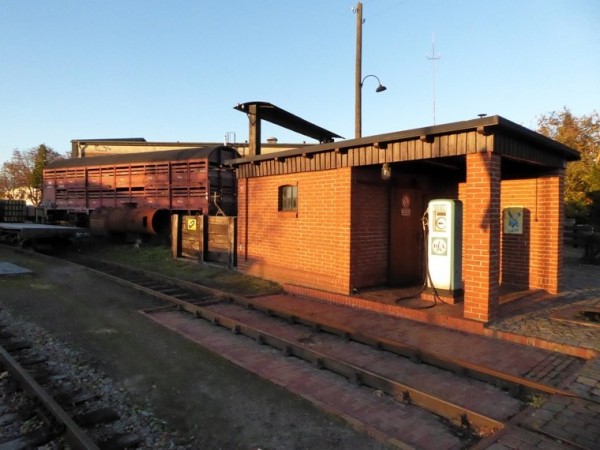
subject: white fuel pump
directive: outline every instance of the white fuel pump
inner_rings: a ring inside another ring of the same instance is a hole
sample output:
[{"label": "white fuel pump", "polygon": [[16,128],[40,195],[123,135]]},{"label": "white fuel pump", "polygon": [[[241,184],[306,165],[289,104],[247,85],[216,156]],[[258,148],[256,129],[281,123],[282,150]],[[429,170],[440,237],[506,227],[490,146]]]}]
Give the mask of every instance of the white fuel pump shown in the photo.
[{"label": "white fuel pump", "polygon": [[427,260],[428,266],[427,287],[450,294],[462,290],[462,204],[459,200],[445,199],[434,199],[428,203],[428,249]]}]

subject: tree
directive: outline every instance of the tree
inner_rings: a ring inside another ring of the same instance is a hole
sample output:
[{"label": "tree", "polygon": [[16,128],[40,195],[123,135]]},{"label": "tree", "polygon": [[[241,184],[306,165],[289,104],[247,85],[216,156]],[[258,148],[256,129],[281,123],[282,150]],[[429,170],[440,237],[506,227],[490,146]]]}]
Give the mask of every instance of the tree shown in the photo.
[{"label": "tree", "polygon": [[600,218],[600,165],[600,115],[595,110],[592,114],[576,117],[566,108],[561,111],[542,116],[538,120],[538,131],[543,134],[580,152],[581,160],[569,163],[566,170],[565,181],[565,204],[567,217],[574,218],[581,222],[597,222]]},{"label": "tree", "polygon": [[3,164],[0,174],[0,198],[25,200],[37,206],[41,203],[42,198],[43,178],[43,169],[48,163],[64,157],[43,143],[26,151],[14,150],[11,159]]}]

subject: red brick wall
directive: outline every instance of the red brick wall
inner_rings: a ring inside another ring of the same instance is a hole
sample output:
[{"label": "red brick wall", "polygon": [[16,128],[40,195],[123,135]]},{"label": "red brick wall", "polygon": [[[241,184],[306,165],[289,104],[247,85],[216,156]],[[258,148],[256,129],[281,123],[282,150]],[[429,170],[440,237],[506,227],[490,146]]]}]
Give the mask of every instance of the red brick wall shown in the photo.
[{"label": "red brick wall", "polygon": [[562,276],[562,231],[564,219],[563,202],[563,178],[561,174],[555,174],[534,179],[522,180],[507,180],[502,182],[502,209],[513,206],[520,206],[524,208],[524,229],[522,235],[502,234],[502,282],[526,289],[543,289],[553,293],[557,293]]},{"label": "red brick wall", "polygon": [[353,173],[351,222],[352,226],[351,257],[351,288],[359,288],[381,285],[387,283],[389,259],[389,233],[390,215],[389,182],[382,182],[380,175],[380,166],[373,167],[355,168]]},{"label": "red brick wall", "polygon": [[[283,283],[291,283],[339,293],[348,293],[350,289],[350,248],[351,168],[246,179],[239,180],[238,199],[238,268],[246,273]],[[278,212],[278,187],[287,184],[298,185],[298,213]]]},{"label": "red brick wall", "polygon": [[[537,230],[537,206],[536,179],[528,179],[524,180],[508,180],[502,181],[501,202],[501,210],[511,207],[523,207],[523,234],[504,234],[504,222],[502,222],[501,229],[502,250],[501,284],[510,286],[515,289],[529,289],[531,274],[531,263],[534,256],[534,248],[532,248],[532,240]],[[500,220],[504,220],[504,212]]]},{"label": "red brick wall", "polygon": [[[346,295],[352,289],[384,284],[387,280],[389,261],[389,189],[379,178],[378,172],[372,168],[341,169],[239,180],[238,213],[238,266],[241,271],[275,281],[305,286]],[[500,156],[491,152],[467,155],[467,182],[459,184],[459,198],[464,203],[463,232],[463,276],[465,292],[464,317],[486,322],[493,319],[498,310],[500,282],[524,288],[541,288],[556,293],[562,281],[563,173],[559,172],[531,180],[500,180]],[[525,208],[524,235],[503,235],[501,210],[511,206]],[[298,185],[298,213],[278,213],[278,187],[286,184]]]},{"label": "red brick wall", "polygon": [[538,205],[535,226],[535,230],[532,234],[532,244],[533,254],[531,268],[531,287],[544,289],[552,293],[558,293],[563,283],[563,238],[564,216],[564,174],[562,170],[554,174],[542,177],[537,180]]},{"label": "red brick wall", "polygon": [[[562,257],[563,251],[562,235],[564,222],[564,208],[563,204],[564,174],[560,171],[540,178],[517,180],[505,180],[501,182],[500,223],[499,229],[500,237],[500,285],[515,289],[544,289],[551,293],[557,293],[562,285],[563,279]],[[509,235],[503,233],[502,211],[509,207],[524,207],[524,229],[522,235]],[[466,254],[472,243],[472,232],[467,229],[475,224],[468,224],[465,216],[463,239],[463,279],[471,275],[465,265]],[[459,198],[467,203],[467,185],[461,182]],[[471,254],[471,260],[478,259]],[[465,212],[468,207],[465,203]]]},{"label": "red brick wall", "polygon": [[497,312],[499,301],[500,249],[500,193],[501,157],[493,153],[477,153],[467,155],[467,174],[466,185],[464,189],[463,238],[463,274],[465,295],[464,300],[464,317],[485,322],[491,321]]}]

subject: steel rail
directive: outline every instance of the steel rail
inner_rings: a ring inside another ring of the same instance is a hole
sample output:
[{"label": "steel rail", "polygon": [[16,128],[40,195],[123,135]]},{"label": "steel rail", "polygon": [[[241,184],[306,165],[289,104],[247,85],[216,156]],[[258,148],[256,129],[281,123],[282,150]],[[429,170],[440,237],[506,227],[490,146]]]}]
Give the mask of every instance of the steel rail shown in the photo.
[{"label": "steel rail", "polygon": [[248,337],[260,344],[265,344],[281,351],[287,356],[293,356],[306,361],[321,369],[325,369],[342,376],[359,385],[364,385],[381,391],[392,396],[397,400],[417,406],[449,420],[457,426],[486,432],[503,428],[504,423],[476,412],[426,393],[422,391],[368,370],[315,350],[310,349],[287,339],[280,337],[254,326],[248,325],[202,306],[177,299],[176,304],[182,310],[191,314],[195,317],[204,319],[214,324],[228,329],[235,334],[240,334]]},{"label": "steel rail", "polygon": [[577,394],[558,388],[476,364],[457,358],[449,358],[444,355],[390,339],[373,334],[356,331],[355,329],[338,324],[334,324],[324,318],[317,321],[304,316],[298,316],[297,313],[287,312],[280,309],[276,310],[258,304],[250,299],[245,299],[245,303],[254,309],[290,320],[294,320],[312,326],[319,326],[321,330],[344,337],[348,339],[402,356],[406,357],[415,362],[421,362],[462,375],[467,376],[483,381],[492,383],[500,387],[508,389],[513,395],[518,395],[523,389],[553,395],[578,398]]},{"label": "steel rail", "polygon": [[[345,377],[356,384],[363,385],[379,390],[395,398],[396,400],[414,405],[447,419],[457,426],[486,434],[503,428],[504,424],[497,420],[434,396],[420,390],[315,350],[309,349],[295,342],[286,339],[211,310],[204,306],[192,303],[144,286],[112,274],[92,269],[123,284],[169,302],[180,310],[219,326],[226,328],[236,334],[240,334],[252,339],[261,344],[268,345],[283,352],[287,356],[293,356],[306,361],[321,369],[326,369],[332,372]],[[202,287],[199,291],[220,296],[224,300],[231,300],[230,295],[217,290]],[[179,281],[168,277],[161,276],[167,283]],[[135,272],[142,273],[136,269],[125,266],[123,268],[131,269]],[[156,274],[147,272],[154,280]]]},{"label": "steel rail", "polygon": [[[582,398],[578,395],[563,389],[473,363],[457,358],[450,358],[436,352],[426,350],[369,333],[360,332],[350,327],[329,321],[325,318],[314,319],[280,307],[276,309],[262,305],[254,299],[211,288],[150,271],[85,255],[84,257],[97,263],[115,267],[186,288],[207,295],[212,295],[217,298],[228,300],[236,304],[282,318],[292,322],[297,322],[360,343],[393,353],[410,359],[415,362],[422,362],[451,372],[487,382],[508,390],[515,396],[523,392],[540,393],[575,398]],[[165,300],[177,303],[183,301],[167,295],[159,295]],[[146,292],[154,296],[156,291],[141,287]],[[123,280],[117,276],[112,277],[117,280]],[[133,283],[129,284],[135,287],[140,286]]]},{"label": "steel rail", "polygon": [[91,439],[73,420],[64,410],[48,393],[8,352],[4,348],[0,347],[0,362],[4,367],[19,383],[22,388],[39,400],[58,423],[64,426],[64,435],[65,439],[74,449],[81,450],[99,450],[99,448]]}]

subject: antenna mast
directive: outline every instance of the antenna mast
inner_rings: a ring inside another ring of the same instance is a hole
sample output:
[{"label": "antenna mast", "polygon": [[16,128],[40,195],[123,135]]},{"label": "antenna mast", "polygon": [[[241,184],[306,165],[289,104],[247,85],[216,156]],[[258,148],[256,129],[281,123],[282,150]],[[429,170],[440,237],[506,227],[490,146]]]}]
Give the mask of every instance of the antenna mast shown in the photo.
[{"label": "antenna mast", "polygon": [[432,74],[433,96],[433,124],[436,125],[436,99],[435,76],[435,61],[441,59],[441,55],[439,53],[436,57],[435,52],[435,35],[436,34],[432,33],[432,52],[431,56],[427,56],[427,59],[432,61]]}]

